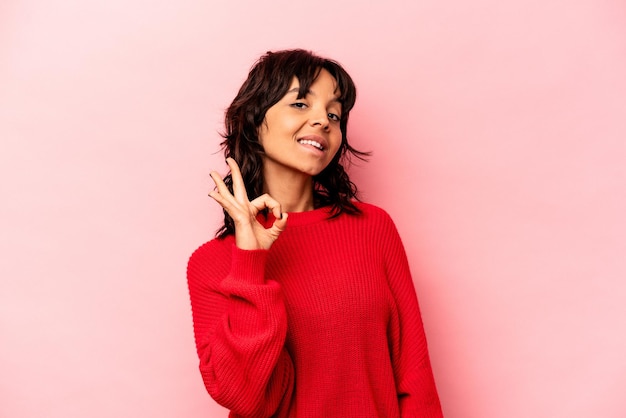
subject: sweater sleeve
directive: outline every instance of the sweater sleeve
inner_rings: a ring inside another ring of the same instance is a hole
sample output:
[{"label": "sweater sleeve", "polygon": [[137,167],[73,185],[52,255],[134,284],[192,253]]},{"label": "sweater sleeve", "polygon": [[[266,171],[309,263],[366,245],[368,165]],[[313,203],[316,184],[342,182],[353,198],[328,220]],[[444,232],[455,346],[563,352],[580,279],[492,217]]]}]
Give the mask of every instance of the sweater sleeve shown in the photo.
[{"label": "sweater sleeve", "polygon": [[263,250],[251,251],[240,250],[235,245],[214,240],[197,249],[188,262],[187,277],[191,301],[196,346],[200,362],[200,370],[207,391],[218,403],[231,410],[231,417],[265,417],[282,415],[280,405],[286,405],[292,391],[294,376],[293,364],[284,346],[287,329],[287,318],[280,285],[276,282],[265,278],[264,273],[268,252]]},{"label": "sweater sleeve", "polygon": [[389,328],[389,335],[392,358],[401,417],[439,418],[443,416],[430,362],[426,339],[415,290],[411,276],[405,250],[393,221],[385,214],[386,219],[381,236],[384,237],[383,250],[385,254],[385,262],[389,285],[395,300],[397,312]]}]

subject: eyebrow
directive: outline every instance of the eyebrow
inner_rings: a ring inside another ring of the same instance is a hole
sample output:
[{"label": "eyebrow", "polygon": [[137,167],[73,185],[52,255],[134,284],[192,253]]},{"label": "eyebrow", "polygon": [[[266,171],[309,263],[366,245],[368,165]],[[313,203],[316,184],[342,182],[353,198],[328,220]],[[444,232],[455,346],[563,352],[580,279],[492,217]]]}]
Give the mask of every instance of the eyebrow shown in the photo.
[{"label": "eyebrow", "polygon": [[[286,94],[298,93],[298,95],[300,90],[299,86],[291,89],[285,94],[288,95]],[[315,93],[310,90],[307,90],[304,97],[309,94],[315,96]],[[331,101],[336,102],[341,104],[341,102],[339,99],[339,97],[336,97]]]}]

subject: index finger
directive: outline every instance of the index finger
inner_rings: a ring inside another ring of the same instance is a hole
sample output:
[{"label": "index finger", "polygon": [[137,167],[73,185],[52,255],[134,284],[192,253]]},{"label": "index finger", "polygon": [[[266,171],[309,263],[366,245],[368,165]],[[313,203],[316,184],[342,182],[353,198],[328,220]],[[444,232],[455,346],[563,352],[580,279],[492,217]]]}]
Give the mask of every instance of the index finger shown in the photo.
[{"label": "index finger", "polygon": [[231,175],[233,187],[233,192],[234,196],[237,201],[242,202],[248,201],[248,198],[245,185],[238,165],[233,158],[229,157],[226,161],[231,171]]}]

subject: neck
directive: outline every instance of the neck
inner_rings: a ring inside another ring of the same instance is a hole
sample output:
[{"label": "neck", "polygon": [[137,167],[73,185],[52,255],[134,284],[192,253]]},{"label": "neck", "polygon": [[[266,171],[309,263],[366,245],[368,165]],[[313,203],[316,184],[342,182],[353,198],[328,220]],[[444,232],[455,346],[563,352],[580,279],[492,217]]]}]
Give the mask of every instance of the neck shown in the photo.
[{"label": "neck", "polygon": [[266,165],[264,169],[264,192],[268,194],[280,203],[283,212],[302,212],[314,209],[313,188],[313,181],[312,177],[306,174],[289,170],[279,170],[271,169]]}]

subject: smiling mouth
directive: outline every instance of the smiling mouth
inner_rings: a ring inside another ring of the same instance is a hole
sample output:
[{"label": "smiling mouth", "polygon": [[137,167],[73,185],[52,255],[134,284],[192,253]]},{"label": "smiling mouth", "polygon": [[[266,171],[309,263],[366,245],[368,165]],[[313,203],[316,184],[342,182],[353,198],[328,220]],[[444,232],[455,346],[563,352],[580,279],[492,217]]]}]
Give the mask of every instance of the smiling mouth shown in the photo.
[{"label": "smiling mouth", "polygon": [[324,148],[319,142],[311,140],[305,139],[303,139],[298,141],[300,144],[313,146],[314,147],[322,151],[324,151]]}]

